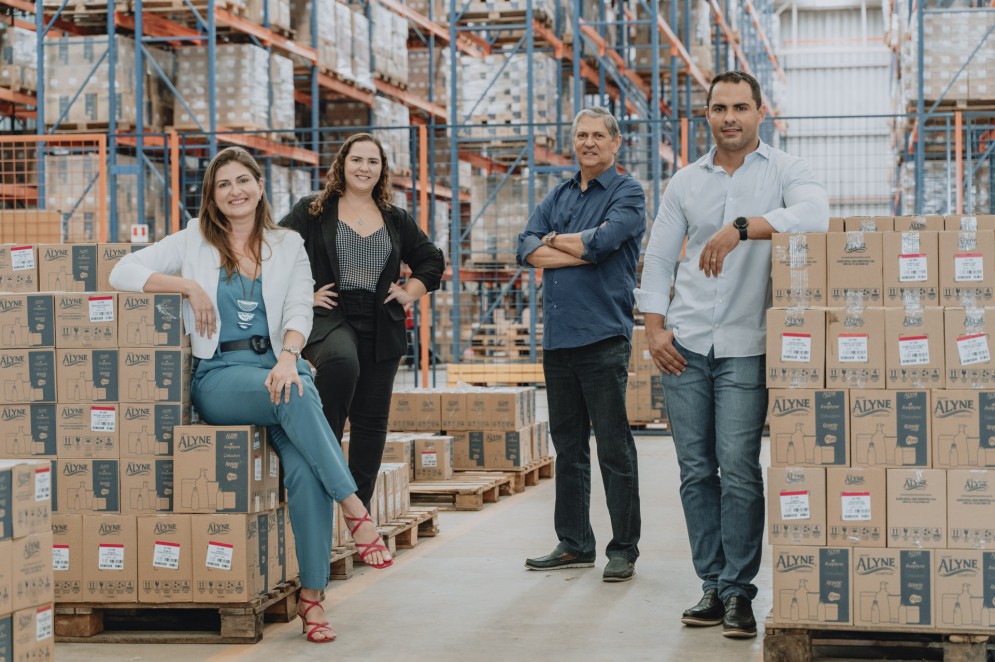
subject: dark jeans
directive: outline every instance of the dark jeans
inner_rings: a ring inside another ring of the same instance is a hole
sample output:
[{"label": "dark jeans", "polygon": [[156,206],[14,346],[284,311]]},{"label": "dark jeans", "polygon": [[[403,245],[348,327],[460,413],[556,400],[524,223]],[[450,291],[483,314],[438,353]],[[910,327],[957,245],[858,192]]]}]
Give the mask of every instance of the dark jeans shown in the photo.
[{"label": "dark jeans", "polygon": [[573,553],[584,556],[595,556],[595,538],[590,522],[591,461],[590,452],[590,436],[593,425],[597,446],[597,452],[614,536],[605,550],[608,557],[620,556],[634,562],[639,554],[637,546],[641,526],[636,448],[626,415],[625,399],[631,344],[625,337],[614,337],[582,347],[544,351],[543,364],[547,391],[551,437],[556,453],[556,496],[554,527],[562,547]]},{"label": "dark jeans", "polygon": [[338,300],[348,320],[320,341],[307,346],[302,355],[316,367],[315,384],[320,395],[325,416],[336,438],[341,441],[346,420],[350,421],[349,468],[357,485],[357,495],[368,509],[383,455],[394,379],[399,366],[399,357],[378,362],[375,357],[375,325],[372,293],[341,292]]}]

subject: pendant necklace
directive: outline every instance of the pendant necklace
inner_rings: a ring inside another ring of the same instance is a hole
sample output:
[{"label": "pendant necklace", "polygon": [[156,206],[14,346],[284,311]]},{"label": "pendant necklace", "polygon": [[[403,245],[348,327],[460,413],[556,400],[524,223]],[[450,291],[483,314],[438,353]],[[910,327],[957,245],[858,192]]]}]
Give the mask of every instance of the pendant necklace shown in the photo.
[{"label": "pendant necklace", "polygon": [[256,313],[254,312],[259,303],[253,300],[254,290],[256,279],[252,279],[250,288],[248,294],[246,294],[244,283],[244,278],[240,269],[240,265],[236,262],[236,269],[243,295],[243,299],[237,299],[236,303],[239,310],[238,315],[238,326],[244,330],[250,328]]},{"label": "pendant necklace", "polygon": [[365,224],[365,218],[361,215],[359,213],[349,200],[343,197],[342,198],[350,208],[357,218],[357,222],[360,227],[363,227]]}]

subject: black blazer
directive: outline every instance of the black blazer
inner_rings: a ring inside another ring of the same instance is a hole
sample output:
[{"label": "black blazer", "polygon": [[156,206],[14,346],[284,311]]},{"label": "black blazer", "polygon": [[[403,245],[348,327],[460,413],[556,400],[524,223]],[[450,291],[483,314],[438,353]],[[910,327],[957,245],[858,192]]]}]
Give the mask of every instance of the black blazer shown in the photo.
[{"label": "black blazer", "polygon": [[[402,261],[412,269],[411,277],[420,280],[429,292],[438,290],[445,266],[443,253],[429,240],[406,210],[396,207],[381,211],[392,245],[391,253],[377,284],[376,360],[400,358],[408,351],[404,308],[396,300],[384,305],[390,284],[399,280]],[[335,242],[338,224],[338,196],[329,196],[319,217],[311,217],[307,209],[317,194],[312,194],[301,199],[281,222],[282,226],[295,230],[302,235],[310,262],[316,290],[333,281],[338,292],[339,268]],[[315,307],[313,329],[307,341],[309,345],[320,342],[334,329],[346,320],[339,306],[330,310],[322,307]]]}]

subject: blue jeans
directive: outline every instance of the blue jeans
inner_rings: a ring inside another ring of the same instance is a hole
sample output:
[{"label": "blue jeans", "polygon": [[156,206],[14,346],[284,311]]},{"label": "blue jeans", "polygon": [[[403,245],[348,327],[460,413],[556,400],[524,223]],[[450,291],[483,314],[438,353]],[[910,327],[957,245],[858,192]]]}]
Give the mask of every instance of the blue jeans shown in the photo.
[{"label": "blue jeans", "polygon": [[713,349],[706,357],[674,344],[689,364],[680,376],[661,375],[680,469],[680,493],[690,540],[694,567],[706,590],[716,587],[722,600],[737,594],[753,600],[758,590],[752,583],[760,567],[765,517],[763,481],[759,459],[761,439],[768,401],[765,383],[765,356],[715,358]]},{"label": "blue jeans", "polygon": [[556,452],[556,496],[554,526],[562,548],[586,558],[595,556],[595,539],[589,518],[591,482],[590,437],[593,423],[599,462],[614,536],[606,549],[608,557],[623,557],[633,562],[637,559],[641,524],[638,488],[637,454],[625,407],[630,341],[623,337],[614,337],[582,347],[544,351],[543,362],[549,412],[551,439]]}]

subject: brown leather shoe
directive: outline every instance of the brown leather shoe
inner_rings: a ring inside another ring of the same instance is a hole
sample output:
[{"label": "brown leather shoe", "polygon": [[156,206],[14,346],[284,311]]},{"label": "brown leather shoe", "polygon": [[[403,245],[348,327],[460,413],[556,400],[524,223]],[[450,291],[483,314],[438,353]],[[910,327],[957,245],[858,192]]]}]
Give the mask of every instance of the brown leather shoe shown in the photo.
[{"label": "brown leather shoe", "polygon": [[699,627],[704,626],[714,626],[722,623],[725,612],[725,607],[719,599],[717,589],[712,588],[705,591],[700,601],[694,606],[684,611],[681,621],[686,625]]}]

